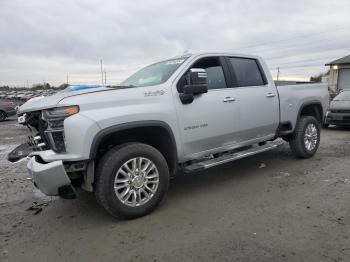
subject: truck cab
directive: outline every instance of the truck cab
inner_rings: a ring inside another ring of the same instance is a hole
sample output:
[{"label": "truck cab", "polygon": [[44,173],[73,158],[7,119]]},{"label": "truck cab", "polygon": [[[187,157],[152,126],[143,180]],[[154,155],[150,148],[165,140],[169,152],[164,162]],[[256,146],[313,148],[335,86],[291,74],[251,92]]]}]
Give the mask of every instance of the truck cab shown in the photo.
[{"label": "truck cab", "polygon": [[197,68],[203,69],[207,72],[208,92],[200,95],[196,95],[193,101],[185,105],[180,99],[175,101],[176,110],[179,116],[179,126],[183,141],[183,148],[186,160],[236,147],[241,147],[253,143],[274,139],[279,123],[279,103],[277,91],[271,78],[266,76],[263,68],[267,66],[256,57],[246,57],[213,55],[209,56],[203,55],[191,62],[179,76],[174,93],[182,91],[184,83],[183,79],[189,70]]}]

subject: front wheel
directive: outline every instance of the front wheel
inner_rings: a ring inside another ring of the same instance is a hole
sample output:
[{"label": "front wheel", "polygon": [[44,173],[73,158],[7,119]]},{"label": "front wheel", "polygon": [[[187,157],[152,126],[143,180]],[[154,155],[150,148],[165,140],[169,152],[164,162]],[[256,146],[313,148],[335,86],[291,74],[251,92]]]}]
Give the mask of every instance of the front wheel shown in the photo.
[{"label": "front wheel", "polygon": [[167,191],[169,183],[169,172],[166,160],[158,150],[151,146],[139,143],[129,143],[113,148],[107,152],[100,161],[97,168],[95,186],[95,194],[98,202],[112,215],[116,217],[127,218],[134,218],[146,215],[154,210],[164,197]]},{"label": "front wheel", "polygon": [[301,158],[309,158],[313,156],[316,152],[319,146],[320,140],[320,124],[317,119],[311,116],[302,116],[299,120],[297,124],[293,138],[289,141],[290,147],[294,155]]}]

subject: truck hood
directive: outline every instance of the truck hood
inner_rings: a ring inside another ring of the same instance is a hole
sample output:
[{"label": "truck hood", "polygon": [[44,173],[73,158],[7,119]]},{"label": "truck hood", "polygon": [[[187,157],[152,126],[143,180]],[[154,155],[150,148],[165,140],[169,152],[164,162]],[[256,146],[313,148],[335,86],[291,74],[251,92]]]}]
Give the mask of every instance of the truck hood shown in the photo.
[{"label": "truck hood", "polygon": [[40,97],[36,97],[29,100],[21,106],[20,106],[18,110],[18,114],[45,109],[56,107],[59,102],[65,98],[69,97],[82,95],[95,92],[100,92],[114,90],[114,88],[105,87],[96,85],[90,85],[88,86],[72,86],[68,88],[53,95],[44,97],[44,96]]},{"label": "truck hood", "polygon": [[350,109],[350,101],[332,101],[330,105],[330,109],[336,110],[349,109]]}]

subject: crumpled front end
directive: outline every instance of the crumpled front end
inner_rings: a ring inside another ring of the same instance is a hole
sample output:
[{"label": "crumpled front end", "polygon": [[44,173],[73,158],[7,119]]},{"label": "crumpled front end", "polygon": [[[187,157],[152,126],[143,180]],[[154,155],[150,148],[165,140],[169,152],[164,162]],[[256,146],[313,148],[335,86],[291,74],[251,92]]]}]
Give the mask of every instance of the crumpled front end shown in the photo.
[{"label": "crumpled front end", "polygon": [[[19,116],[19,123],[28,127],[30,134],[26,145],[31,148],[24,153],[23,147],[19,147],[14,150],[21,154],[21,158],[28,156],[28,163],[27,167],[31,178],[37,188],[38,188],[45,194],[51,196],[60,196],[63,198],[74,198],[76,194],[74,188],[81,187],[88,191],[93,191],[92,182],[94,169],[88,167],[93,165],[93,161],[89,157],[89,150],[86,146],[93,142],[88,139],[92,139],[99,129],[95,122],[79,113],[79,106],[64,106],[24,113]],[[18,161],[19,157],[12,157]],[[9,159],[11,154],[14,155],[14,152],[10,152]]]}]

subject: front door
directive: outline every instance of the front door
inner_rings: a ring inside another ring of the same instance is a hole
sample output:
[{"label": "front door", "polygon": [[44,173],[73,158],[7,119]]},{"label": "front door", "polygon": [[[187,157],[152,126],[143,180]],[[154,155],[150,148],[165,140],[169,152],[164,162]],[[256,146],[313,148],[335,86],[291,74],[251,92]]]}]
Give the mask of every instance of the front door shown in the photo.
[{"label": "front door", "polygon": [[196,96],[193,102],[189,104],[182,104],[179,98],[176,101],[178,119],[184,150],[186,160],[203,156],[220,151],[234,143],[235,132],[238,130],[238,110],[236,102],[234,100],[234,90],[227,88],[228,84],[228,69],[222,57],[205,57],[198,60],[188,68],[201,68],[206,70],[208,78],[208,93],[203,94]]}]

